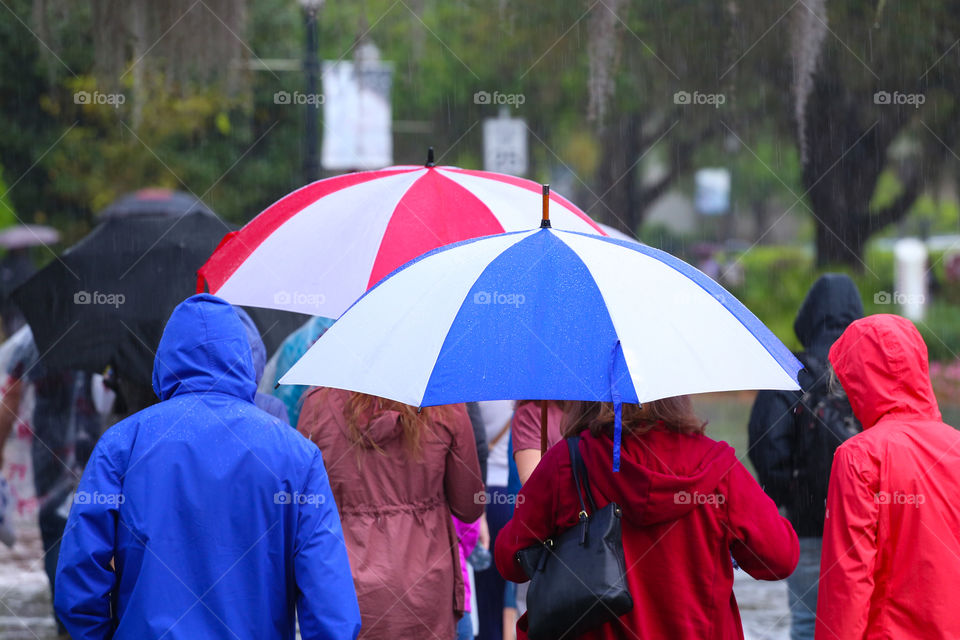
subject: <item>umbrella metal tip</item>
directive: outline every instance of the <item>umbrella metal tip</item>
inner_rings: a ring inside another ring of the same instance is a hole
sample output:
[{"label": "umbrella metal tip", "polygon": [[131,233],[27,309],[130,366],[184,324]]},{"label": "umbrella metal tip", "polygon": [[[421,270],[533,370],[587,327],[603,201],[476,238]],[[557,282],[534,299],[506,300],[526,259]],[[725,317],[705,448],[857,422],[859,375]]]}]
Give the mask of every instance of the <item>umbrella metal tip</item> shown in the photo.
[{"label": "umbrella metal tip", "polygon": [[434,149],[432,146],[428,148],[427,156],[427,160],[425,166],[428,167],[435,167],[435,162]]}]

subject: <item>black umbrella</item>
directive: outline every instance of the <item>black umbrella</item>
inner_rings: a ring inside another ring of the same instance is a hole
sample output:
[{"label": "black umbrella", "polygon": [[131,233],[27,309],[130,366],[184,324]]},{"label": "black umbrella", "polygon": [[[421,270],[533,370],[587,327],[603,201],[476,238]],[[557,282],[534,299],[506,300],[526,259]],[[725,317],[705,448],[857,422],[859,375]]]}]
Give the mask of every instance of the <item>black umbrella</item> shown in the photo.
[{"label": "black umbrella", "polygon": [[[158,190],[145,190],[117,201],[105,211],[100,223],[87,236],[13,292],[14,302],[20,307],[30,325],[44,364],[51,369],[79,369],[98,373],[111,365],[118,378],[140,385],[150,386],[155,351],[167,319],[176,305],[195,292],[197,269],[207,260],[230,227],[198,200],[181,193]],[[270,346],[278,343],[303,320],[291,314],[253,312],[254,318]]]},{"label": "black umbrella", "polygon": [[215,215],[204,203],[192,195],[182,192],[159,188],[147,188],[122,196],[116,200],[100,213],[101,219],[122,218],[141,216],[155,216],[160,215],[178,217],[194,211],[199,211]]},{"label": "black umbrella", "polygon": [[[203,211],[215,215],[202,201],[187,193],[157,188],[148,188],[120,197],[100,214],[102,218],[128,217],[148,215],[160,215],[179,216],[192,211]],[[268,353],[272,353],[288,335],[301,326],[310,316],[262,308],[248,307],[246,309],[259,328]],[[236,230],[236,226],[224,223],[224,230]]]},{"label": "black umbrella", "polygon": [[195,273],[228,230],[224,222],[203,206],[193,209],[170,211],[158,207],[155,214],[138,213],[130,216],[113,214],[102,219],[90,234],[28,280],[13,293],[13,299],[23,312],[31,327],[44,364],[51,369],[78,369],[100,372],[112,364],[119,377],[149,385],[154,355],[165,322],[175,305],[194,291]]}]

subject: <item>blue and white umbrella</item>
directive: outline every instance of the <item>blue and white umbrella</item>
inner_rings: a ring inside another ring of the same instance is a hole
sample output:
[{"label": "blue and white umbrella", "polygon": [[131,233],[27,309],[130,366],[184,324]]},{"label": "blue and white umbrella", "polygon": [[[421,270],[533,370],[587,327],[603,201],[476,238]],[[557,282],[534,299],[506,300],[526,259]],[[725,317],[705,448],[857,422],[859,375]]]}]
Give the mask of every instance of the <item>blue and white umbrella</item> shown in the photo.
[{"label": "blue and white umbrella", "polygon": [[[435,250],[411,261],[378,283],[353,305],[279,382],[286,384],[321,385],[372,394],[418,407],[494,399],[552,399],[639,403],[685,394],[750,389],[798,389],[796,375],[802,364],[747,308],[709,277],[667,253],[632,242],[568,231],[544,228],[472,239]],[[618,419],[614,447],[620,445]]]}]

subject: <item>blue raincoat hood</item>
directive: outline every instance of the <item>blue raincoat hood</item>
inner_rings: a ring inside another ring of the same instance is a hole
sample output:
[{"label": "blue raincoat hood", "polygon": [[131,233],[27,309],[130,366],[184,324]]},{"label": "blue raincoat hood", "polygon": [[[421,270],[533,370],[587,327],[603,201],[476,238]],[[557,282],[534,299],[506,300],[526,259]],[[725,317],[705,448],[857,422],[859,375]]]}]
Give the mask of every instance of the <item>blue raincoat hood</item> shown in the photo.
[{"label": "blue raincoat hood", "polygon": [[209,294],[199,294],[190,297],[176,307],[166,325],[156,355],[153,374],[153,389],[157,396],[164,401],[185,393],[223,393],[253,403],[256,391],[255,370],[246,329],[232,306],[225,301]]}]

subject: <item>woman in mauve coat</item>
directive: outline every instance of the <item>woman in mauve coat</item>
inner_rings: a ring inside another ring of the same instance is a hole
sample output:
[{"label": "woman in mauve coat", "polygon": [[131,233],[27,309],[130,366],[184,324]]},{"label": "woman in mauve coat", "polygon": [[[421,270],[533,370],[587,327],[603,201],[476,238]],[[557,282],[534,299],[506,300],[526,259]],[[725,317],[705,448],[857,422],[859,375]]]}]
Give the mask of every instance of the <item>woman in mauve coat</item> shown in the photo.
[{"label": "woman in mauve coat", "polygon": [[[726,443],[714,441],[703,434],[704,425],[693,413],[689,397],[683,396],[644,404],[623,406],[623,431],[620,472],[612,472],[613,430],[614,415],[612,405],[604,403],[577,403],[566,408],[566,434],[580,434],[579,447],[598,509],[613,501],[623,509],[622,531],[628,587],[635,604],[629,613],[581,636],[589,639],[659,638],[675,640],[740,639],[744,638],[733,589],[733,560],[755,579],[776,580],[786,578],[797,565],[799,551],[796,533]],[[580,507],[573,481],[568,446],[563,442],[549,449],[520,492],[514,515],[498,536],[495,547],[496,565],[506,579],[522,583],[528,579],[515,557],[517,552],[574,526]],[[526,615],[518,621],[518,639],[526,638]]]},{"label": "woman in mauve coat", "polygon": [[464,611],[464,585],[460,566],[458,540],[450,514],[467,523],[477,520],[483,512],[482,483],[472,427],[464,405],[425,408],[419,415],[414,407],[368,395],[333,389],[314,389],[305,398],[297,429],[320,448],[339,510],[362,617],[360,639],[433,638],[454,639],[457,621]]}]

